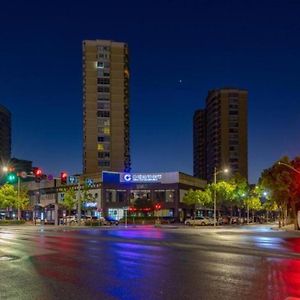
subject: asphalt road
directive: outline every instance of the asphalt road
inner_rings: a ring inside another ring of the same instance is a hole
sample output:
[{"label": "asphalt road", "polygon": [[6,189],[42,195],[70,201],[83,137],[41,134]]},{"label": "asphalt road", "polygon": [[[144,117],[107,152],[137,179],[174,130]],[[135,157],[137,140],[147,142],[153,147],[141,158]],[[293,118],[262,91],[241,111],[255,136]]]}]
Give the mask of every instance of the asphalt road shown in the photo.
[{"label": "asphalt road", "polygon": [[265,299],[279,300],[291,297],[300,297],[300,234],[275,231],[266,226],[233,227],[213,229],[209,228],[190,228],[180,227],[158,228],[146,227],[120,227],[93,229],[66,230],[47,227],[0,227],[0,299],[126,299],[130,300],[141,299]]}]

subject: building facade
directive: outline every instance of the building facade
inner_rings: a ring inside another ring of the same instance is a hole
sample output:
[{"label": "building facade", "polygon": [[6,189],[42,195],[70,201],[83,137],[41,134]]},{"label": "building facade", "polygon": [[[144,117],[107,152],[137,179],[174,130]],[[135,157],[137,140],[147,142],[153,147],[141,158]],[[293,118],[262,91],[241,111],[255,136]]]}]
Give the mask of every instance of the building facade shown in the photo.
[{"label": "building facade", "polygon": [[116,171],[130,171],[129,115],[129,67],[128,48],[127,44],[117,42],[101,40],[85,40],[83,43],[83,174],[95,174],[105,170]]},{"label": "building facade", "polygon": [[190,216],[191,211],[191,207],[183,203],[183,197],[189,189],[205,189],[206,181],[194,177],[180,172],[154,173],[125,173],[103,172],[102,185],[102,209],[105,214],[120,219],[124,217],[124,208],[135,207],[136,201],[139,200],[149,201],[153,203],[159,203],[161,206],[159,215],[162,217],[170,217],[179,220],[183,220],[186,216]]},{"label": "building facade", "polygon": [[238,174],[248,179],[248,139],[247,110],[248,94],[247,90],[231,88],[224,88],[209,91],[206,101],[206,105],[205,109],[196,111],[194,117],[194,176],[206,179],[212,181],[215,167],[219,170],[223,168],[229,168],[231,176]]},{"label": "building facade", "polygon": [[4,106],[0,105],[0,154],[1,164],[3,165],[7,165],[8,161],[10,160],[11,154],[11,115],[10,111],[6,108]]},{"label": "building facade", "polygon": [[[22,182],[21,184],[26,186],[29,191],[31,205],[34,209],[33,214],[35,219],[41,219],[48,223],[54,223],[56,218],[61,219],[63,215],[63,206],[64,196],[67,190],[71,188],[77,193],[80,186],[81,197],[84,197],[84,191],[87,186],[89,198],[84,200],[84,207],[81,215],[98,218],[102,216],[109,216],[118,220],[123,219],[125,211],[134,208],[138,199],[161,204],[159,215],[161,217],[170,217],[181,221],[192,214],[191,207],[183,203],[183,197],[189,189],[205,189],[206,181],[194,177],[180,172],[158,173],[135,173],[111,172],[103,171],[102,176],[88,177],[84,175],[76,177],[81,183],[72,183],[68,180],[69,184],[61,185],[60,180],[43,180],[38,183],[33,181],[29,182]],[[75,204],[73,212],[77,211]],[[137,211],[137,214],[142,213]]]}]

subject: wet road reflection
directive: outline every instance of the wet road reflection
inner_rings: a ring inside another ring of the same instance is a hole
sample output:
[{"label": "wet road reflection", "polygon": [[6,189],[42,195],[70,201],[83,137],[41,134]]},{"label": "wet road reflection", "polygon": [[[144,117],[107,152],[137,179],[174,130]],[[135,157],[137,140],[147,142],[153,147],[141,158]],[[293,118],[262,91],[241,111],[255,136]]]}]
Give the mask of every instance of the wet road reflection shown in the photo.
[{"label": "wet road reflection", "polygon": [[[128,228],[98,229],[64,232],[52,230],[3,233],[0,237],[0,253],[13,254],[23,258],[16,262],[0,263],[3,272],[0,272],[0,291],[20,288],[19,282],[27,282],[22,288],[23,299],[38,299],[42,293],[44,299],[213,299],[284,299],[288,297],[300,297],[300,238],[284,232],[271,232],[266,228],[253,229],[206,231],[182,228],[177,230],[169,230],[150,227]],[[8,282],[4,275],[7,271],[11,275]]]}]

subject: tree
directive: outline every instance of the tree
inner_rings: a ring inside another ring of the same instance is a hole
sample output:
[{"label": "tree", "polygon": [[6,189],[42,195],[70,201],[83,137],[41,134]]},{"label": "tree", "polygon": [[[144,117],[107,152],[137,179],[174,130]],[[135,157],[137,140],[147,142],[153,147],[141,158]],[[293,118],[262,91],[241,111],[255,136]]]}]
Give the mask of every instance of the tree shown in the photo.
[{"label": "tree", "polygon": [[81,209],[83,209],[86,216],[88,209],[86,207],[86,203],[91,201],[95,201],[95,199],[91,193],[90,192],[90,187],[86,184],[85,184],[82,190],[80,195],[81,205]]},{"label": "tree", "polygon": [[76,200],[76,194],[74,188],[70,188],[64,193],[64,197],[63,201],[60,201],[60,204],[67,209],[68,213],[68,215],[71,215],[71,211],[74,207],[75,206],[77,201]]},{"label": "tree", "polygon": [[259,197],[258,197],[254,195],[250,195],[250,196],[245,198],[244,201],[245,206],[250,210],[252,211],[252,215],[253,221],[254,222],[255,211],[261,210],[262,209],[262,205],[260,200]]},{"label": "tree", "polygon": [[13,206],[18,209],[18,220],[20,220],[21,216],[21,210],[27,209],[29,206],[29,201],[28,190],[26,188],[22,188],[21,187],[19,196],[17,196],[16,200]]},{"label": "tree", "polygon": [[14,206],[16,202],[17,195],[17,191],[15,189],[13,185],[9,184],[4,184],[0,189],[0,208],[5,209],[7,209]]},{"label": "tree", "polygon": [[249,193],[250,188],[247,182],[247,180],[239,175],[236,176],[230,179],[229,183],[231,183],[234,188],[232,194],[232,204],[236,205],[239,209],[243,207],[244,207],[244,202],[243,200]]},{"label": "tree", "polygon": [[263,171],[259,180],[260,185],[268,190],[270,195],[269,194],[270,201],[278,206],[279,212],[279,227],[285,224],[285,220],[287,213],[287,208],[291,207],[294,224],[295,229],[298,229],[297,219],[296,217],[297,211],[296,207],[299,203],[300,199],[300,177],[297,171],[294,170],[300,170],[300,157],[296,157],[294,160],[290,161],[288,157],[282,157],[279,161],[285,164],[280,164],[277,162],[267,169]]},{"label": "tree", "polygon": [[229,182],[225,181],[220,181],[215,184],[214,183],[209,185],[208,187],[213,195],[214,192],[216,192],[217,201],[217,205],[218,207],[223,206],[227,207],[230,206],[231,208],[231,215],[232,213],[232,206],[233,208],[235,198],[234,197],[235,185]]},{"label": "tree", "polygon": [[188,205],[194,205],[209,206],[212,202],[212,197],[211,190],[208,188],[204,190],[194,190],[190,189],[184,196],[183,199],[183,203],[187,204]]}]

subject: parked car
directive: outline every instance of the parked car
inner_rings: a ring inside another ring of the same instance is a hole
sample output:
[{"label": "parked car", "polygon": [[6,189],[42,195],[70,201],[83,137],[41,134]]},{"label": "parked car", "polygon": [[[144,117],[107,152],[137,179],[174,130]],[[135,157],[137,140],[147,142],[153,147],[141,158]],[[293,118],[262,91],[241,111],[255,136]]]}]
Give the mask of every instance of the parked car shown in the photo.
[{"label": "parked car", "polygon": [[204,217],[191,217],[193,218],[189,218],[185,220],[185,225],[198,225],[202,226],[207,225],[211,225],[211,219]]},{"label": "parked car", "polygon": [[105,217],[103,217],[99,218],[99,222],[100,221],[102,225],[117,225],[115,226],[119,225],[119,221],[113,218],[108,216],[108,217],[103,218]]},{"label": "parked car", "polygon": [[[59,224],[62,225],[75,225],[77,223],[77,219],[75,215],[70,215],[72,216],[67,216],[59,219]],[[38,219],[36,219],[36,222],[38,222]]]}]

